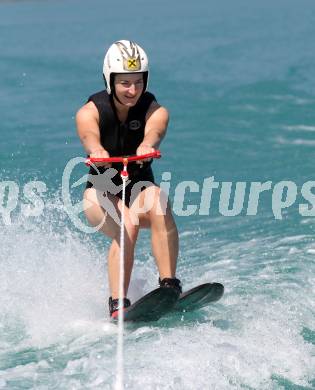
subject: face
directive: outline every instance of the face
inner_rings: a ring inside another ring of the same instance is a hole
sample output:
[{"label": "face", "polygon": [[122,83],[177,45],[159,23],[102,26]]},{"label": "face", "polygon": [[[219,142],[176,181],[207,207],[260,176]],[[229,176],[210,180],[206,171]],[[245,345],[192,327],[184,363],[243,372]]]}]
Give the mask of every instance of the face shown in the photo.
[{"label": "face", "polygon": [[143,73],[135,73],[131,74],[119,74],[115,75],[114,85],[116,94],[120,102],[126,106],[132,107],[136,104],[138,100],[142,93],[144,86],[143,77]]}]

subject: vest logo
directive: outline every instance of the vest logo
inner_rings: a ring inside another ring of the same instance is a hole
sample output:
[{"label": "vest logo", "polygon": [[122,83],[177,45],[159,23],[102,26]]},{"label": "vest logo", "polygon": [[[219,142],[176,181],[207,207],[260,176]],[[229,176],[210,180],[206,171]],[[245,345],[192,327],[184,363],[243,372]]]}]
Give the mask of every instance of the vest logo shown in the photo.
[{"label": "vest logo", "polygon": [[133,120],[129,122],[129,129],[132,130],[136,130],[140,129],[141,125],[141,122],[138,120]]}]

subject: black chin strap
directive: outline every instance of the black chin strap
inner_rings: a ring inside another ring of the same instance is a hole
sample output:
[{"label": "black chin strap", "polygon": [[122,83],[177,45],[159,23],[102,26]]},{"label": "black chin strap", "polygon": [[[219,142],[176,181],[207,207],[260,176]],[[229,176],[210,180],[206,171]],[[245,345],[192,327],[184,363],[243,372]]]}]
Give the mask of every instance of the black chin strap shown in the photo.
[{"label": "black chin strap", "polygon": [[113,95],[118,102],[123,105],[124,105],[120,100],[117,95],[115,89],[115,88],[116,87],[112,86],[111,90],[113,94]]}]

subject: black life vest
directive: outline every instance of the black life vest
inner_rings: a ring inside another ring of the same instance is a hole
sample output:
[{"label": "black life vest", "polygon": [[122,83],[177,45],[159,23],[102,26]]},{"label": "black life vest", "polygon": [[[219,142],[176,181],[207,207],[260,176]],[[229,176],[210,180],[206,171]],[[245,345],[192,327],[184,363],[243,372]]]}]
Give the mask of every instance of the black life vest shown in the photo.
[{"label": "black life vest", "polygon": [[[92,101],[98,109],[99,115],[100,140],[102,145],[111,157],[118,156],[124,156],[135,155],[138,147],[143,140],[146,120],[146,115],[152,102],[156,100],[153,94],[146,92],[141,96],[135,106],[131,107],[128,112],[127,120],[123,123],[119,121],[112,96],[108,94],[105,89],[89,97],[88,102]],[[138,164],[132,163],[128,165],[128,170],[130,177],[141,176],[145,173],[152,176],[151,163],[145,163],[141,168]],[[112,164],[119,172],[123,166],[120,164]],[[94,174],[96,173],[92,167],[89,173]]]}]

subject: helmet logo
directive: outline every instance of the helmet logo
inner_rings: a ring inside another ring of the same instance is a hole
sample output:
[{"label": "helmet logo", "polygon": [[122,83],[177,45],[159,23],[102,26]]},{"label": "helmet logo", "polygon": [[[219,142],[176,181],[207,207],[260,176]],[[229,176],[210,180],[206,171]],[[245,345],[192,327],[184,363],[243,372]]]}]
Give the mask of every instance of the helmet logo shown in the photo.
[{"label": "helmet logo", "polygon": [[141,68],[140,59],[138,58],[128,58],[128,59],[124,61],[124,69],[132,71],[136,71],[140,69]]}]

